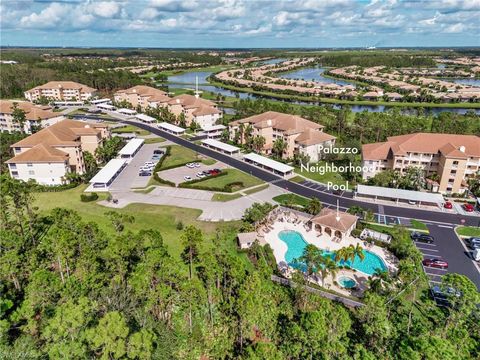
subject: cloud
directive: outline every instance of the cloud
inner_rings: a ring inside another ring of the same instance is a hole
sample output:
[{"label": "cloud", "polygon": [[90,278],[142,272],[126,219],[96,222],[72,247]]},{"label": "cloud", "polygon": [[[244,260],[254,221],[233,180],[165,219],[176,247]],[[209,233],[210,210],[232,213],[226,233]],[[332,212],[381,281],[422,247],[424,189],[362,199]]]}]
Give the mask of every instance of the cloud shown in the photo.
[{"label": "cloud", "polygon": [[44,29],[53,28],[67,15],[69,10],[68,7],[59,3],[51,3],[50,5],[42,10],[38,13],[33,13],[27,16],[23,16],[20,20],[21,25],[27,28],[35,28]]},{"label": "cloud", "polygon": [[467,28],[464,24],[460,23],[456,23],[445,28],[444,32],[447,33],[460,33],[466,30]]},{"label": "cloud", "polygon": [[112,18],[119,14],[120,10],[120,5],[116,2],[112,1],[106,2],[108,1],[101,1],[103,2],[93,3],[91,5],[92,13],[100,17],[105,18]]}]

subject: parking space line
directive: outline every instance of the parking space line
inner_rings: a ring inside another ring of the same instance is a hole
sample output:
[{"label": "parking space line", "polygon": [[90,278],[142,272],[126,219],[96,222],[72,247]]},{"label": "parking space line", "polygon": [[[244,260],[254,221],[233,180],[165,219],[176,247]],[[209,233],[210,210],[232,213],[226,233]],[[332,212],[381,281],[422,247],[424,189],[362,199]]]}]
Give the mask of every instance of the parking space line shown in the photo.
[{"label": "parking space line", "polygon": [[439,252],[439,250],[434,249],[422,248],[416,247],[421,251],[426,251],[435,252]]},{"label": "parking space line", "polygon": [[431,243],[433,244],[425,243],[419,243],[415,242],[415,244],[418,248],[418,245],[427,246],[431,246],[435,247],[438,245]]}]

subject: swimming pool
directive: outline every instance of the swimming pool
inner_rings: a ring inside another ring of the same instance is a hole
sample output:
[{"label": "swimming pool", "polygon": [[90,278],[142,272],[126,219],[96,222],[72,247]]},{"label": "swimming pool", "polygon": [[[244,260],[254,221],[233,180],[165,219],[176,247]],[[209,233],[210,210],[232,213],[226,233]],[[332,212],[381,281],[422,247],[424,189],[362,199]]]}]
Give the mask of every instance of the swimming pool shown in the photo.
[{"label": "swimming pool", "polygon": [[[290,230],[286,230],[279,233],[279,239],[287,245],[287,251],[285,255],[285,259],[288,264],[293,267],[299,267],[299,263],[295,263],[295,260],[302,256],[305,247],[308,244],[299,232]],[[338,265],[351,267],[368,275],[373,275],[377,270],[382,271],[387,270],[387,267],[381,258],[377,255],[367,250],[363,250],[365,257],[363,261],[357,256],[356,256],[352,264],[350,260],[337,262]],[[324,256],[330,256],[333,260],[335,256],[335,252],[321,249]]]},{"label": "swimming pool", "polygon": [[356,281],[353,279],[349,277],[343,276],[341,276],[338,280],[339,285],[344,288],[349,289],[351,289],[355,287],[356,285]]}]

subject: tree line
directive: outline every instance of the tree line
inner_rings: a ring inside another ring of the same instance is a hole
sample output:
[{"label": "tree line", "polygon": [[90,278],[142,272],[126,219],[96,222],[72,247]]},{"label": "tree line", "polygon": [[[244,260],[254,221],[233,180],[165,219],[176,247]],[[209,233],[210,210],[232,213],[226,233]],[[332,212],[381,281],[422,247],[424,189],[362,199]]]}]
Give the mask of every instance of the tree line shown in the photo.
[{"label": "tree line", "polygon": [[[127,226],[133,219],[122,218],[114,209],[104,215],[111,220],[113,231],[106,233],[95,222],[84,222],[75,211],[58,208],[47,214],[38,214],[33,205],[34,194],[25,183],[7,179],[1,183],[2,221],[0,231],[0,352],[8,358],[93,359],[376,359],[475,358],[480,350],[480,322],[474,312],[478,294],[473,284],[463,276],[451,275],[449,281],[462,290],[464,295],[452,308],[439,308],[430,299],[421,280],[415,286],[403,287],[401,292],[387,281],[380,281],[363,299],[365,306],[355,311],[306,291],[301,273],[294,280],[298,285],[295,289],[275,284],[269,279],[277,267],[271,249],[256,244],[245,254],[232,252],[225,244],[234,241],[238,228],[234,226],[208,235],[191,225],[176,227],[183,251],[180,257],[173,257],[162,240],[161,227],[133,232]],[[268,206],[258,205],[246,213],[243,227],[251,226],[269,210]],[[406,284],[420,274],[410,261],[405,261],[400,270]],[[409,257],[408,243],[402,240],[397,243],[397,253]]]}]

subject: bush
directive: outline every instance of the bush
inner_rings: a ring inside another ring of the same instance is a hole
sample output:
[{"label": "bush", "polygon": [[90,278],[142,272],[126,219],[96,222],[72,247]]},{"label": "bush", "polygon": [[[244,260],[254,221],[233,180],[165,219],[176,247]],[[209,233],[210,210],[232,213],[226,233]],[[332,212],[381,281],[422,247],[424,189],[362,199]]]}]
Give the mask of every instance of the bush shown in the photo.
[{"label": "bush", "polygon": [[76,182],[72,182],[72,183],[61,185],[49,186],[39,185],[35,185],[35,191],[40,192],[58,192],[75,188],[80,184]]},{"label": "bush", "polygon": [[160,178],[156,172],[155,172],[153,176],[154,180],[155,180],[160,183],[163,184],[174,187],[176,186],[176,184],[170,181]]},{"label": "bush", "polygon": [[154,172],[156,172],[160,171],[161,168],[164,161],[166,157],[170,156],[171,152],[171,146],[167,146],[165,152],[161,158],[160,158],[159,162],[155,165]]},{"label": "bush", "polygon": [[94,201],[98,199],[98,194],[94,192],[93,193],[87,194],[81,194],[80,197],[81,201],[84,202],[89,202]]},{"label": "bush", "polygon": [[181,221],[179,221],[176,225],[176,229],[179,230],[183,230],[184,226],[183,222]]}]

